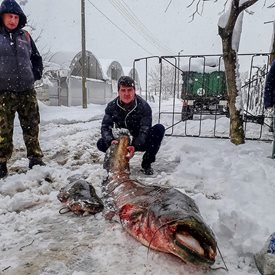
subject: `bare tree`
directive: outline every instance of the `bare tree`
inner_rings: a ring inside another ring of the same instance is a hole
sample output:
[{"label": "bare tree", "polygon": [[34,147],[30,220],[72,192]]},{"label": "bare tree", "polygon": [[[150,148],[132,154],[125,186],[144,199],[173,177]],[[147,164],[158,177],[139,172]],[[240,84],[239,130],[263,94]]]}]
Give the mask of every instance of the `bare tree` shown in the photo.
[{"label": "bare tree", "polygon": [[[236,0],[232,0],[231,6],[229,10],[227,21],[225,22],[224,26],[219,25],[219,34],[222,40],[223,55],[227,85],[228,101],[229,110],[230,116],[230,138],[232,143],[237,145],[244,143],[245,137],[243,127],[243,122],[241,112],[241,108],[237,106],[236,101],[239,93],[239,89],[236,77],[236,75],[239,75],[239,71],[237,55],[237,50],[233,43],[233,39],[234,29],[236,25],[237,20],[239,16],[243,11],[257,2],[259,0],[250,0],[244,1]],[[242,4],[239,3],[242,2]]]},{"label": "bare tree", "polygon": [[158,65],[153,69],[149,72],[149,77],[148,81],[149,85],[148,89],[149,93],[149,99],[153,96],[157,96],[156,92],[160,90],[160,77],[162,81],[161,86],[162,95],[162,99],[166,100],[174,96],[175,88],[174,83],[175,85],[175,77],[176,79],[175,72],[175,68],[171,66],[167,65],[163,64],[165,65],[162,65],[162,78],[160,75],[160,70]]},{"label": "bare tree", "polygon": [[[224,0],[224,10],[226,5],[231,1],[229,10],[225,13],[224,17],[223,24],[219,24],[219,34],[222,40],[223,54],[227,86],[228,100],[229,109],[230,115],[230,138],[232,143],[237,145],[245,143],[245,138],[243,126],[243,122],[241,112],[242,110],[240,105],[236,100],[242,98],[237,96],[240,94],[238,82],[239,69],[237,55],[238,49],[238,45],[233,45],[233,40],[234,30],[237,22],[241,15],[245,10],[260,0]],[[202,14],[203,10],[206,0],[191,0],[191,1],[188,7],[195,7],[190,19],[193,20],[196,14]],[[270,8],[275,7],[275,3],[273,0],[271,5],[269,5]],[[266,6],[268,0],[263,0]],[[273,43],[273,48],[272,52],[274,53],[274,49],[275,43]],[[217,0],[208,0],[213,2],[217,2]]]},{"label": "bare tree", "polygon": [[[40,42],[44,32],[44,29],[37,28],[37,24],[31,20],[29,20],[29,16],[27,16],[28,20],[28,24],[26,26],[27,30],[31,33],[32,38],[36,44]],[[43,46],[39,48],[39,51],[43,59],[43,61],[48,61],[51,57],[53,55],[51,52],[49,45],[45,45],[45,43]],[[25,2],[27,2],[26,0]]]},{"label": "bare tree", "polygon": [[[225,67],[225,71],[227,86],[228,100],[228,104],[230,116],[230,139],[232,143],[237,145],[245,143],[245,138],[243,126],[243,121],[241,113],[241,108],[240,104],[236,104],[236,100],[239,94],[238,78],[239,72],[238,59],[237,57],[238,45],[233,45],[233,40],[234,30],[238,19],[244,10],[256,3],[259,0],[250,0],[244,1],[236,0],[232,0],[229,10],[223,15],[223,20],[220,19],[220,23],[218,27],[219,34],[222,40],[223,54],[224,63]],[[196,7],[195,11],[192,16],[199,12],[199,8],[203,1],[201,0],[194,0],[192,4],[196,3]],[[225,5],[227,2],[225,0]]]},{"label": "bare tree", "polygon": [[275,59],[275,21],[273,21],[273,34],[271,44],[271,48],[270,61],[270,65]]},{"label": "bare tree", "polygon": [[[37,28],[36,23],[35,23],[30,19],[30,15],[27,15],[27,23],[26,27],[31,34],[32,38],[36,44],[40,41],[44,31],[44,29]],[[43,47],[39,49],[41,55],[44,61],[45,60],[49,60],[52,54],[48,45],[44,45]],[[19,5],[23,7],[27,5],[30,2],[27,0],[21,0],[17,2],[19,3]]]}]

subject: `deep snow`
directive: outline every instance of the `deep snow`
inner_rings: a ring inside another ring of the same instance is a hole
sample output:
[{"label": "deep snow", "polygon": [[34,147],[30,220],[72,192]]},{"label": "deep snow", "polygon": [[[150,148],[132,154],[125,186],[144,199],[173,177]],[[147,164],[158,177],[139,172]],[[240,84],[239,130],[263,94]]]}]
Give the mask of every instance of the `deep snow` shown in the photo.
[{"label": "deep snow", "polygon": [[[102,167],[104,155],[96,149],[96,142],[100,135],[100,125],[105,106],[89,105],[87,110],[80,107],[56,107],[40,104],[41,121],[40,139],[47,166],[28,170],[21,130],[16,119],[14,138],[14,153],[8,165],[10,175],[5,179],[0,181],[0,274],[71,274],[75,275],[96,274],[205,274],[203,270],[195,270],[175,257],[147,249],[128,235],[117,221],[106,221],[100,213],[95,216],[80,217],[71,213],[60,215],[58,211],[62,206],[56,197],[59,189],[68,183],[67,177],[77,174],[92,183],[99,195],[101,194],[101,183],[106,174]],[[210,139],[165,137],[155,165],[156,175],[146,177],[139,172],[141,153],[137,153],[131,161],[132,177],[148,184],[156,183],[165,186],[174,186],[194,199],[199,207],[203,217],[215,232],[220,250],[229,269],[229,273],[222,270],[210,271],[206,274],[226,274],[232,275],[247,274],[258,274],[252,255],[259,251],[268,237],[275,229],[274,181],[275,177],[275,162],[271,158],[271,142],[248,141],[243,145],[235,146],[225,139]],[[228,120],[220,117],[219,121],[227,130]],[[156,123],[158,106],[151,103],[154,111],[154,119]],[[220,255],[214,267],[223,266]],[[178,133],[184,130],[184,125],[180,123],[177,127]],[[214,123],[208,119],[203,122],[206,127]]]}]

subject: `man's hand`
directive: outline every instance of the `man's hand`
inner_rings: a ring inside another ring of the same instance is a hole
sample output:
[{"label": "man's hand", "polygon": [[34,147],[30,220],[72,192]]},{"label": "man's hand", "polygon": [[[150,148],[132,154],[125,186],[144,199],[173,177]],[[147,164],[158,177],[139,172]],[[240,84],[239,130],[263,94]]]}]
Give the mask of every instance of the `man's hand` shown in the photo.
[{"label": "man's hand", "polygon": [[129,146],[127,147],[128,153],[126,157],[130,159],[134,156],[135,150],[134,146]]},{"label": "man's hand", "polygon": [[[133,146],[128,146],[127,148],[128,152],[129,153],[125,156],[130,159],[134,156],[135,151],[135,147]],[[112,140],[111,144],[113,144],[117,145],[118,143],[118,141],[116,140]]]},{"label": "man's hand", "polygon": [[266,108],[267,117],[268,116],[272,116],[273,115],[273,111],[274,111],[273,107],[270,107]]}]

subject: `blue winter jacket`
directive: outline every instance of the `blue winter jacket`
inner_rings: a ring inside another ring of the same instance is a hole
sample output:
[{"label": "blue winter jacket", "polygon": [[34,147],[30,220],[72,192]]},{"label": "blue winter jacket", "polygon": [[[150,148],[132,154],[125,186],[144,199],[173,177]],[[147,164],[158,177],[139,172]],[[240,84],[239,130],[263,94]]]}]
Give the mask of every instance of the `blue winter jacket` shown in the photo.
[{"label": "blue winter jacket", "polygon": [[[41,57],[30,34],[22,29],[25,25],[27,21],[26,17],[19,5],[13,0],[4,0],[0,7],[0,92],[5,91],[21,92],[33,89],[35,80],[41,79],[43,68],[42,58]],[[11,31],[7,30],[3,24],[1,16],[6,13],[10,13],[19,15],[19,23],[17,28]]]},{"label": "blue winter jacket", "polygon": [[264,107],[267,108],[273,107],[275,104],[275,62],[274,60],[267,75],[265,86],[264,97]]}]

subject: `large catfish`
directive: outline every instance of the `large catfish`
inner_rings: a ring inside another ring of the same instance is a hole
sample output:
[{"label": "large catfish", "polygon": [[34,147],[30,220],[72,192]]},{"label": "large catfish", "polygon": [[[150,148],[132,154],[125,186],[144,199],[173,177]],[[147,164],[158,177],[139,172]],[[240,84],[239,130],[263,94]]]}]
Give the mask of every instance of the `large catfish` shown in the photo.
[{"label": "large catfish", "polygon": [[195,203],[190,197],[173,188],[166,188],[158,186],[147,186],[135,180],[130,179],[129,162],[127,147],[129,146],[129,136],[122,134],[118,139],[118,144],[113,144],[106,154],[104,166],[108,172],[108,177],[104,184],[104,194],[110,199],[115,212],[119,217],[123,226],[127,231],[131,235],[147,247],[160,251],[173,254],[185,261],[197,265],[212,265],[215,261],[217,244],[213,233],[209,227],[205,224]]}]

